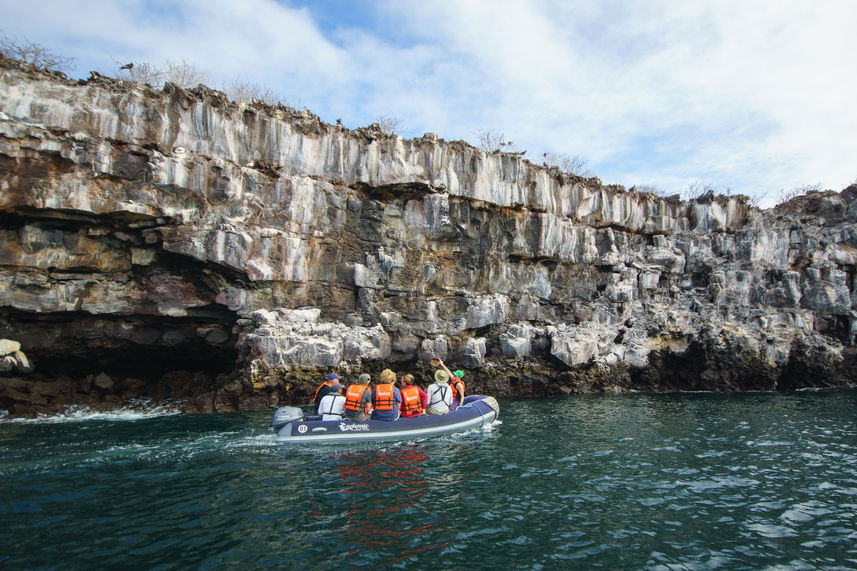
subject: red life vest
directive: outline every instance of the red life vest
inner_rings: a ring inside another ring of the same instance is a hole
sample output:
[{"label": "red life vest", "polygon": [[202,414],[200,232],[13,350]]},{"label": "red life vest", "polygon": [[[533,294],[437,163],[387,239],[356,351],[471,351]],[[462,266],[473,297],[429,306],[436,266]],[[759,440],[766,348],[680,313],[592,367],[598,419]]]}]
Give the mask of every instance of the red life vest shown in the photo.
[{"label": "red life vest", "polygon": [[348,387],[346,394],[346,398],[345,409],[351,411],[360,411],[363,393],[368,389],[368,385],[354,384]]},{"label": "red life vest", "polygon": [[375,394],[374,409],[379,411],[392,410],[395,404],[394,387],[392,384],[380,384],[375,386]]},{"label": "red life vest", "polygon": [[[465,388],[463,380],[459,377],[455,376],[450,381],[450,385],[453,391],[453,401],[457,400],[460,404],[462,400],[462,395]],[[461,385],[461,394],[459,394],[458,387],[459,382]]]},{"label": "red life vest", "polygon": [[410,385],[400,389],[402,397],[401,416],[404,417],[418,416],[423,413],[422,401],[419,393],[419,389],[414,385]]}]

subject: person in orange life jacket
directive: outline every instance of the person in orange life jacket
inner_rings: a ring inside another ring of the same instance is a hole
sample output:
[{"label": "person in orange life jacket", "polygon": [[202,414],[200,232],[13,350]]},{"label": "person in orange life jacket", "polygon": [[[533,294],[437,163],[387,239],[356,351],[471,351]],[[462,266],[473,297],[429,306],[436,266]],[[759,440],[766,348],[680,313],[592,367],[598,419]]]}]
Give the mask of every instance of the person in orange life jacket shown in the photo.
[{"label": "person in orange life jacket", "polygon": [[327,378],[317,389],[313,398],[313,404],[316,410],[317,414],[321,414],[319,407],[321,399],[331,391],[331,386],[335,383],[337,383],[343,379],[337,373],[330,373]]},{"label": "person in orange life jacket", "polygon": [[343,418],[346,398],[342,393],[343,386],[338,383],[334,383],[331,387],[331,391],[320,400],[317,413],[322,415],[322,420],[339,420]]},{"label": "person in orange life jacket", "polygon": [[448,375],[450,380],[449,384],[453,391],[453,403],[449,406],[453,410],[455,409],[463,403],[465,387],[463,380],[464,374],[462,370],[457,370],[451,373],[442,360],[438,359],[439,364]]},{"label": "person in orange life jacket", "polygon": [[371,391],[368,386],[371,379],[369,375],[364,373],[359,376],[357,383],[349,386],[346,392],[346,400],[344,408],[344,412],[345,418],[357,421],[363,421],[368,420],[372,410]]},{"label": "person in orange life jacket", "polygon": [[372,396],[373,410],[371,418],[375,420],[393,421],[398,419],[402,397],[399,389],[395,387],[396,381],[396,375],[391,369],[386,369],[380,373],[380,381],[372,390]]},{"label": "person in orange life jacket", "polygon": [[427,398],[426,414],[432,414],[436,415],[449,413],[452,402],[452,389],[448,384],[449,376],[446,371],[440,369],[435,371],[434,377],[436,382],[428,386],[426,390]]},{"label": "person in orange life jacket", "polygon": [[400,390],[402,397],[402,403],[400,409],[400,417],[412,417],[422,415],[427,405],[427,394],[419,387],[413,384],[414,376],[411,374],[406,374],[400,379],[404,386]]}]

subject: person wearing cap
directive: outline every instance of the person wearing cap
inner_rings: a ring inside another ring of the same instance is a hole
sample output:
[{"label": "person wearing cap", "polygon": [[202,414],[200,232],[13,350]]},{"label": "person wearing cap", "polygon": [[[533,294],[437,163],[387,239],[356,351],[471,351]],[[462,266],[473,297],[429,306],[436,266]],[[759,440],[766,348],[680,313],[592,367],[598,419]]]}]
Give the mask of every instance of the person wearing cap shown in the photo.
[{"label": "person wearing cap", "polygon": [[435,382],[426,389],[427,401],[426,414],[444,414],[449,412],[452,401],[452,390],[448,383],[449,379],[449,375],[444,369],[437,369],[434,374]]},{"label": "person wearing cap", "polygon": [[322,415],[322,420],[341,420],[344,415],[344,410],[346,398],[342,393],[343,386],[338,383],[333,383],[330,388],[331,390],[320,400],[318,408],[318,413]]},{"label": "person wearing cap", "polygon": [[359,376],[357,383],[349,386],[346,392],[345,413],[345,418],[357,421],[363,421],[368,420],[372,410],[372,392],[368,386],[371,379],[369,374],[364,373]]},{"label": "person wearing cap", "polygon": [[372,390],[372,400],[373,410],[371,418],[375,420],[394,421],[398,419],[402,397],[399,389],[395,387],[397,379],[395,374],[391,369],[386,369],[381,372],[379,382]]},{"label": "person wearing cap", "polygon": [[453,404],[449,407],[453,410],[462,404],[464,399],[465,386],[463,380],[464,374],[462,370],[457,370],[451,373],[442,360],[438,359],[439,364],[448,375],[450,379],[449,383],[453,393]]},{"label": "person wearing cap", "polygon": [[316,408],[317,414],[321,414],[319,408],[321,399],[331,391],[331,386],[343,379],[337,374],[333,372],[328,375],[326,380],[318,387],[313,398],[313,404]]},{"label": "person wearing cap", "polygon": [[423,414],[427,405],[427,394],[419,387],[413,384],[414,378],[413,374],[405,374],[401,379],[403,386],[400,390],[402,397],[402,403],[400,409],[400,415],[402,418],[419,416]]}]

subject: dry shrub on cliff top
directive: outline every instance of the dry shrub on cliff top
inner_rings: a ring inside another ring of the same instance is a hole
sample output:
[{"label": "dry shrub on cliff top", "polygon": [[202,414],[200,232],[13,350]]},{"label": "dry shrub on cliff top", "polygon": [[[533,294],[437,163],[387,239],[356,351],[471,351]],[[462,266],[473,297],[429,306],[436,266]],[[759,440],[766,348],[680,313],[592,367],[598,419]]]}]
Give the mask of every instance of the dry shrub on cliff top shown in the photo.
[{"label": "dry shrub on cliff top", "polygon": [[230,99],[236,102],[251,103],[256,100],[272,106],[276,105],[280,100],[277,94],[270,88],[251,82],[245,81],[238,79],[234,79],[225,87],[224,91]]},{"label": "dry shrub on cliff top", "polygon": [[790,201],[795,198],[805,195],[811,192],[818,192],[824,189],[821,184],[809,184],[781,190],[778,196],[777,205],[780,205]]},{"label": "dry shrub on cliff top", "polygon": [[166,82],[172,83],[184,88],[194,87],[206,81],[207,75],[194,64],[188,63],[183,59],[177,62],[175,61],[168,61],[164,63],[163,74]]},{"label": "dry shrub on cliff top", "polygon": [[159,69],[147,62],[139,62],[141,63],[128,64],[132,67],[123,66],[120,71],[120,75],[127,75],[127,78],[135,82],[152,86],[158,87],[163,84],[163,72]]},{"label": "dry shrub on cliff top", "polygon": [[[178,61],[166,61],[161,68],[147,62],[136,62],[123,65],[120,69],[119,75],[132,81],[156,87],[160,87],[166,82],[175,84],[183,88],[192,88],[205,82],[208,75],[195,65],[182,60]],[[114,57],[114,62],[120,63]]]},{"label": "dry shrub on cliff top", "polygon": [[9,37],[4,32],[0,32],[0,53],[10,58],[38,68],[50,71],[67,71],[73,62],[73,58],[58,55],[42,46],[26,39],[20,41]]},{"label": "dry shrub on cliff top", "polygon": [[581,177],[589,177],[594,175],[586,168],[589,160],[579,155],[575,155],[571,156],[567,154],[551,153],[544,153],[544,164],[549,167],[558,167],[565,173]]},{"label": "dry shrub on cliff top", "polygon": [[376,118],[376,123],[384,134],[392,136],[394,135],[398,135],[404,127],[402,122],[399,118],[392,116],[381,115]]},{"label": "dry shrub on cliff top", "polygon": [[715,189],[713,185],[708,183],[704,183],[700,181],[697,181],[689,184],[687,190],[682,193],[685,200],[697,200],[706,197],[713,197],[715,193]]},{"label": "dry shrub on cliff top", "polygon": [[506,141],[503,133],[490,129],[481,129],[476,132],[479,142],[479,146],[485,153],[494,153],[502,151],[509,152],[514,152],[514,143],[511,141]]}]

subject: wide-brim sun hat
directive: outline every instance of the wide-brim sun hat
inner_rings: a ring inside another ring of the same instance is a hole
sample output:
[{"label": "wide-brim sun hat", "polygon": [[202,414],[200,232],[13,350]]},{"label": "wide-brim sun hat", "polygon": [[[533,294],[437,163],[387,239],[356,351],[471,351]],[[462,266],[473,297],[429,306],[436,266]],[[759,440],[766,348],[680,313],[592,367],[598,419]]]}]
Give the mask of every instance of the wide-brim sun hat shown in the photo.
[{"label": "wide-brim sun hat", "polygon": [[449,378],[449,375],[443,370],[436,370],[434,377],[437,382],[444,383],[448,382]]}]

